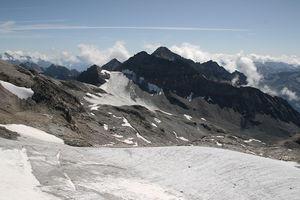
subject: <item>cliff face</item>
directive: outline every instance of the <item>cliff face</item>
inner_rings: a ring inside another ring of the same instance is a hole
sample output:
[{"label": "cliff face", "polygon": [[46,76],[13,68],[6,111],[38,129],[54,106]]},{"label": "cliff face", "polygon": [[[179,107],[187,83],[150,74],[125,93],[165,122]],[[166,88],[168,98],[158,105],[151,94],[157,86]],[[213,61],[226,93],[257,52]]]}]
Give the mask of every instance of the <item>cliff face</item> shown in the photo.
[{"label": "cliff face", "polygon": [[99,86],[106,82],[105,79],[109,78],[109,74],[102,72],[102,70],[99,66],[95,65],[94,65],[90,67],[85,71],[79,74],[79,77],[78,75],[77,80],[82,82],[92,84],[98,86]]}]

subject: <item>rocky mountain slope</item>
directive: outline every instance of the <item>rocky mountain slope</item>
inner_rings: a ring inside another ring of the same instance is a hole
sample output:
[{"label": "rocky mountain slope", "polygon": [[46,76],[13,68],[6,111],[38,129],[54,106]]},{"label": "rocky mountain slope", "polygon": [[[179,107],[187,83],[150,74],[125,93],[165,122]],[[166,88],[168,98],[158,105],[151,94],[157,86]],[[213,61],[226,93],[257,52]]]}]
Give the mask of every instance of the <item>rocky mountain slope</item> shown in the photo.
[{"label": "rocky mountain slope", "polygon": [[[144,79],[153,88],[163,87],[161,92],[150,92],[143,90],[139,83],[135,84],[132,80],[128,79],[128,74],[120,72],[109,72],[100,70],[100,74],[111,73],[100,87],[72,80],[60,81],[35,72],[26,70],[18,66],[0,61],[0,79],[4,82],[8,82],[24,90],[31,88],[33,94],[25,99],[21,99],[9,89],[0,84],[1,103],[0,116],[0,124],[24,124],[40,129],[63,139],[65,143],[75,146],[110,146],[119,147],[152,146],[189,145],[201,145],[226,148],[249,153],[287,160],[299,160],[299,134],[300,129],[296,121],[279,120],[281,115],[294,118],[288,114],[295,112],[279,98],[272,98],[252,88],[235,88],[231,85],[212,81],[199,76],[199,83],[205,84],[209,87],[222,88],[228,88],[230,96],[225,102],[229,102],[234,97],[234,92],[247,91],[241,95],[242,100],[238,101],[233,99],[234,103],[228,105],[237,105],[231,107],[226,104],[222,106],[218,104],[217,96],[211,96],[212,101],[199,95],[198,90],[191,90],[183,95],[173,90],[181,87],[172,82],[174,89],[168,84],[171,79],[164,80],[162,73],[168,73],[162,67],[162,72],[157,72],[157,79],[146,79],[147,71],[140,70]],[[246,118],[244,113],[237,109],[247,104],[245,96],[253,93],[258,100],[251,103],[256,114],[250,118]],[[276,114],[274,115],[258,111],[257,105],[265,105]],[[172,66],[170,61],[159,58],[153,58]],[[1,137],[15,137],[13,133],[8,132]],[[190,99],[184,96],[192,92],[196,93]],[[185,75],[189,76],[192,69],[187,71]],[[180,70],[180,65],[175,64],[175,68]],[[177,77],[173,71],[169,76]],[[126,61],[122,67],[129,66]],[[275,106],[282,108],[275,110]],[[214,84],[218,86],[209,86]]]},{"label": "rocky mountain slope", "polygon": [[82,82],[92,84],[98,86],[99,86],[105,83],[107,81],[104,79],[109,79],[109,74],[105,72],[103,72],[101,68],[99,66],[95,65],[94,65],[90,67],[85,71],[84,71],[78,75],[77,80]]},{"label": "rocky mountain slope", "polygon": [[71,79],[76,79],[79,74],[79,72],[78,71],[74,69],[70,70],[67,68],[66,67],[52,64],[43,71],[44,74],[51,77],[62,80]]},{"label": "rocky mountain slope", "polygon": [[[160,48],[151,55],[144,52],[139,53],[126,61],[122,64],[120,70],[128,74],[128,77],[141,86],[141,88],[149,91],[148,83],[153,84],[164,91],[167,98],[169,97],[170,102],[178,105],[183,108],[187,109],[186,105],[170,95],[172,93],[183,98],[202,98],[212,104],[216,104],[221,108],[230,108],[239,113],[244,117],[241,120],[241,127],[246,128],[249,123],[253,125],[261,123],[255,120],[255,116],[258,114],[265,114],[285,122],[292,122],[300,126],[300,115],[283,99],[265,94],[257,89],[249,87],[234,87],[227,83],[231,80],[224,78],[227,76],[209,76],[214,78],[208,78],[193,65],[185,64],[193,61],[182,61],[181,57],[177,56],[179,59],[165,59],[168,56],[157,56],[157,51],[161,51]],[[226,71],[213,62],[201,64],[204,65],[203,69],[207,68],[209,72],[214,71],[218,71],[212,74],[219,74],[222,70]],[[210,70],[218,67],[221,70]],[[224,75],[229,74],[227,71]]]},{"label": "rocky mountain slope", "polygon": [[197,63],[189,59],[184,58],[170,51],[168,48],[164,47],[160,47],[154,51],[154,52],[150,55],[155,57],[164,59],[173,62],[181,62],[185,64],[185,68],[192,68],[194,69],[206,79],[218,82],[231,83],[235,85],[245,85],[247,84],[246,77],[245,75],[237,71],[230,73],[223,68],[223,67],[218,65],[216,62],[210,61],[203,63]]}]

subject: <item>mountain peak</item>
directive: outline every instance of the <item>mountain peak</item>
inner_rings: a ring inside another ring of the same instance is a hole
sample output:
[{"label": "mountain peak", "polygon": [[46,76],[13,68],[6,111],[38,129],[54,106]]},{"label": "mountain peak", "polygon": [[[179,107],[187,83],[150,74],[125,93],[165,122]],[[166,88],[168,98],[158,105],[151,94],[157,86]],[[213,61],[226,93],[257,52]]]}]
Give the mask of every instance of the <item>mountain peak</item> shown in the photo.
[{"label": "mountain peak", "polygon": [[156,49],[152,54],[154,56],[165,59],[172,61],[177,60],[175,59],[179,59],[182,57],[178,55],[173,52],[166,47],[160,47]]},{"label": "mountain peak", "polygon": [[101,68],[105,70],[112,71],[117,71],[120,66],[121,66],[121,62],[119,61],[115,58],[113,59],[107,63],[102,66]]},{"label": "mountain peak", "polygon": [[82,72],[77,78],[78,81],[87,83],[92,84],[98,86],[99,86],[106,82],[105,79],[109,78],[109,74],[104,73],[100,72],[103,70],[99,66],[94,64],[85,71]]},{"label": "mountain peak", "polygon": [[142,52],[138,52],[135,56],[139,56],[137,57],[144,56],[149,56],[149,54],[145,51],[140,51]]}]

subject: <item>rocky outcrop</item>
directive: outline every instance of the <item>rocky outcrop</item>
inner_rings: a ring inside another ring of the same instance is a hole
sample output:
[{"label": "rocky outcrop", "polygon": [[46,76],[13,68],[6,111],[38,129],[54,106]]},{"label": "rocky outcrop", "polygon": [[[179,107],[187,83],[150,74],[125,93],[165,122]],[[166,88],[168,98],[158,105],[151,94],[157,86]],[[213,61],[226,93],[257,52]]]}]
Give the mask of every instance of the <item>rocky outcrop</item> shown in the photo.
[{"label": "rocky outcrop", "polygon": [[176,62],[179,64],[184,64],[185,68],[194,68],[197,72],[197,73],[202,75],[204,78],[218,82],[222,82],[231,84],[234,80],[234,85],[246,85],[247,83],[246,77],[244,74],[237,71],[231,73],[226,70],[221,66],[219,66],[216,62],[212,61],[204,62],[206,63],[201,63],[195,62],[189,59],[184,58],[174,53],[167,48],[165,47],[159,47],[158,49],[151,54],[151,56],[158,58],[164,59],[172,62]]},{"label": "rocky outcrop", "polygon": [[63,112],[64,113],[64,117],[69,123],[73,123],[72,115],[77,114],[83,111],[84,110],[78,98],[77,98],[60,87],[59,84],[55,83],[51,80],[46,77],[41,76],[38,76],[34,77],[34,86],[33,84],[32,89],[34,92],[32,99],[37,103],[47,105],[47,107],[49,107]]},{"label": "rocky outcrop", "polygon": [[99,66],[95,65],[94,65],[90,67],[85,71],[81,72],[77,78],[77,80],[82,82],[87,83],[94,85],[99,86],[106,82],[106,81],[104,80],[109,78],[109,74],[105,72],[102,72],[102,70]]}]

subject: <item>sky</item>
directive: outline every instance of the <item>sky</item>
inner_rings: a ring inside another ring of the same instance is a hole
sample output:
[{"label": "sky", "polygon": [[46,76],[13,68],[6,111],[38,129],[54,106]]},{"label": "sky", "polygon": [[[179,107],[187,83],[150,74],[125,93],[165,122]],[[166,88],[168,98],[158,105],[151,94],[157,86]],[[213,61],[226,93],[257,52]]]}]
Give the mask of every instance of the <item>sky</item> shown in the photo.
[{"label": "sky", "polygon": [[265,55],[279,56],[284,54],[300,56],[300,21],[300,0],[251,0],[246,1],[234,0],[191,0],[187,1],[171,0],[112,0],[108,1],[96,0],[58,0],[47,1],[21,0],[1,0],[0,15],[0,51],[13,50],[36,51],[47,53],[54,50],[61,51],[65,50],[73,52],[78,51],[78,44],[94,45],[103,48],[112,47],[116,41],[122,41],[130,52],[134,53],[144,49],[147,44],[168,46],[181,44],[185,42],[196,45],[210,52],[235,53],[242,51],[246,53],[253,53]]}]

